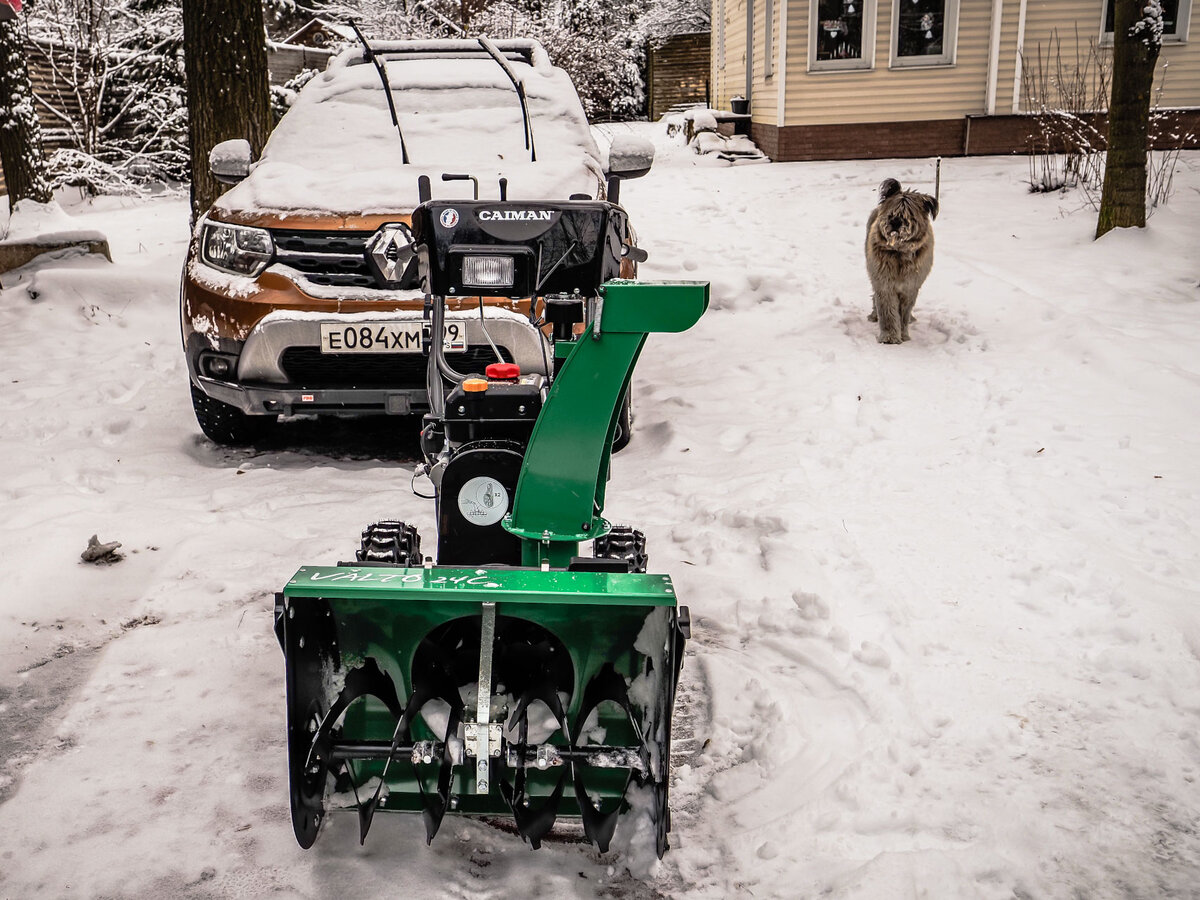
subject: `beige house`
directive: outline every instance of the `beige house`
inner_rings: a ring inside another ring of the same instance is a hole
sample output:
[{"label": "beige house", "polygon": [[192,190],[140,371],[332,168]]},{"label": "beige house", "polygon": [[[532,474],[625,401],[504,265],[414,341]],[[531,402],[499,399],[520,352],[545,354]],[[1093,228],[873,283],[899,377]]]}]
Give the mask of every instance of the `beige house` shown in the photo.
[{"label": "beige house", "polygon": [[[1103,79],[1111,58],[1113,0],[712,0],[712,106],[729,110],[732,97],[749,98],[752,138],[775,160],[971,155],[1026,151],[1032,114],[1044,108],[1104,109]],[[1159,108],[1177,110],[1173,132],[1183,134],[1186,145],[1200,147],[1200,28],[1193,0],[1163,0],[1165,26],[1157,79]],[[1063,93],[1075,95],[1074,103],[1064,103]]]}]

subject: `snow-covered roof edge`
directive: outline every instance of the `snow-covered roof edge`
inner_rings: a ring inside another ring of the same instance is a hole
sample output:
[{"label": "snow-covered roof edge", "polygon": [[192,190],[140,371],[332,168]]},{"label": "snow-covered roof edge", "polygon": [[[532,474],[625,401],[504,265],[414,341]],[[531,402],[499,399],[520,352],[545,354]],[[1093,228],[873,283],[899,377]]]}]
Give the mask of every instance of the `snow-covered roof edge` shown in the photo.
[{"label": "snow-covered roof edge", "polygon": [[302,51],[307,54],[318,55],[323,55],[330,58],[338,51],[325,47],[317,47],[301,44],[290,44],[283,42],[268,39],[267,44],[268,50],[285,50]]},{"label": "snow-covered roof edge", "polygon": [[356,41],[357,37],[351,27],[339,24],[318,16],[311,19],[299,28],[281,40],[280,43],[291,43],[293,39],[298,37],[316,23],[337,36],[350,41]]}]

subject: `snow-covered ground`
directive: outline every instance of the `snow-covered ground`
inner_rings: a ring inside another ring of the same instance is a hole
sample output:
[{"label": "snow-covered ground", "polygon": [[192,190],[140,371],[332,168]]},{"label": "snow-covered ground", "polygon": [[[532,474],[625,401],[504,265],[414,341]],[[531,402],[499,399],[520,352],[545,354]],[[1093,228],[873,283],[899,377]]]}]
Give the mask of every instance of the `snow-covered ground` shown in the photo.
[{"label": "snow-covered ground", "polygon": [[[0,897],[524,897],[1143,898],[1200,896],[1200,262],[1200,154],[1184,157],[1174,199],[1146,228],[1091,240],[1096,216],[1074,196],[1028,194],[1024,158],[945,159],[934,271],[919,299],[910,344],[877,344],[861,250],[865,220],[885,176],[931,191],[933,165],[918,160],[716,167],[666,143],[655,171],[623,192],[650,258],[643,277],[712,280],[713,309],[689,334],[653,337],[636,375],[637,435],[615,462],[607,514],[648,532],[652,569],[671,573],[695,623],[684,674],[674,788],[674,847],[661,864],[560,841],[533,853],[514,834],[480,822],[450,819],[430,848],[417,818],[381,815],[362,849],[353,815],[335,817],[313,851],[296,848],[287,815],[281,655],[271,630],[272,595],[301,563],[331,563],[350,554],[363,524],[384,516],[408,519],[432,535],[432,506],[409,493],[412,437],[374,428],[292,425],[273,446],[233,452],[203,440],[192,418],[178,333],[177,285],[187,235],[184,201],[64,200],[81,226],[107,232],[115,263],[94,257],[44,262],[6,276],[0,299],[0,565]],[[123,542],[124,561],[104,568],[78,562],[90,535]]]}]

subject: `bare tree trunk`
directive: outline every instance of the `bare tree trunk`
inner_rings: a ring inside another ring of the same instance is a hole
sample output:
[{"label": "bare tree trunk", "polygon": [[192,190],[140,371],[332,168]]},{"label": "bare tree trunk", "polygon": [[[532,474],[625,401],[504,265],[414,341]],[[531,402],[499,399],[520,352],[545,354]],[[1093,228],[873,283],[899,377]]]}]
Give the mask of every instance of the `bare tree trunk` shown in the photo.
[{"label": "bare tree trunk", "polygon": [[29,198],[43,203],[51,201],[51,193],[46,177],[46,164],[43,150],[40,125],[34,108],[32,88],[21,35],[15,20],[0,21],[0,158],[8,191],[10,210],[19,200]]},{"label": "bare tree trunk", "polygon": [[224,140],[239,138],[248,140],[255,158],[259,155],[271,129],[271,120],[264,20],[261,0],[229,0],[219,5],[203,0],[182,0],[192,182],[191,193],[193,222],[206,211],[221,193],[221,187],[209,170],[208,155],[214,145]]},{"label": "bare tree trunk", "polygon": [[[1155,9],[1161,17],[1157,3],[1144,0],[1115,0],[1112,87],[1108,116],[1108,143],[1105,174],[1096,237],[1100,237],[1116,227],[1145,227],[1148,132],[1153,79],[1161,42],[1161,18],[1157,30],[1147,23],[1153,17],[1146,10]],[[1140,22],[1144,27],[1134,30]]]}]

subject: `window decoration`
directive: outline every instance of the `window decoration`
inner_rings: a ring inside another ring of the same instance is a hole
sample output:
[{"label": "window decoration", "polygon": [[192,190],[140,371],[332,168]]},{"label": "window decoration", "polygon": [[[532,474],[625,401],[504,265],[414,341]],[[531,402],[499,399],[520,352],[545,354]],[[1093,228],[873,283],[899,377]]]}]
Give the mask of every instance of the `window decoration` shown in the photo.
[{"label": "window decoration", "polygon": [[892,66],[924,66],[953,64],[956,39],[958,0],[893,0]]},{"label": "window decoration", "polygon": [[872,65],[873,41],[871,36],[874,26],[874,0],[812,0],[812,36],[810,40],[810,68],[818,69],[868,68]]}]

